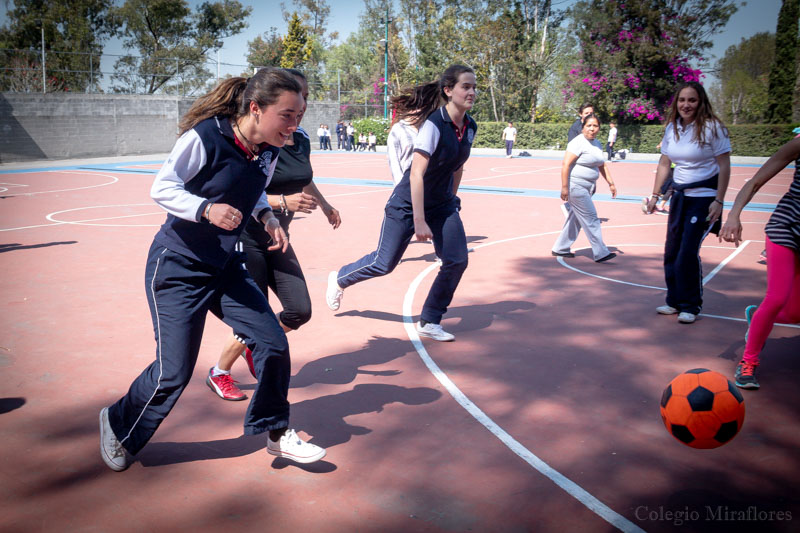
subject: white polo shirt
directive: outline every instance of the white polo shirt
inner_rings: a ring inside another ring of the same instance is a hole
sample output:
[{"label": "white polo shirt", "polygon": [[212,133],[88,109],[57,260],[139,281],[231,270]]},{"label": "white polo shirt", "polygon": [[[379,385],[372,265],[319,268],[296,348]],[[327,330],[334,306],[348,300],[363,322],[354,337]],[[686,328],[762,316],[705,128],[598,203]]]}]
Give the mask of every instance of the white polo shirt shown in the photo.
[{"label": "white polo shirt", "polygon": [[[731,152],[731,146],[728,134],[721,124],[715,121],[705,125],[705,134],[706,144],[700,145],[694,140],[695,122],[690,123],[687,127],[683,127],[679,118],[678,125],[679,140],[676,140],[672,122],[667,125],[662,141],[661,153],[667,156],[675,165],[673,178],[676,184],[682,185],[705,180],[713,176],[719,172],[719,166],[716,160],[717,156]],[[688,188],[683,191],[686,196],[697,197],[716,196],[716,190],[708,188]]]}]

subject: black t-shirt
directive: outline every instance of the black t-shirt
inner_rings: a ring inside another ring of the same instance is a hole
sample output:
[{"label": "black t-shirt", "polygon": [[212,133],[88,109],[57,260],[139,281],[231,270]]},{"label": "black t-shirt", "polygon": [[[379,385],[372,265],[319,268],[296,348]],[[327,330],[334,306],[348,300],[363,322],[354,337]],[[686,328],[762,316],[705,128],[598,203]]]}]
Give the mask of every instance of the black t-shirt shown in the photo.
[{"label": "black t-shirt", "polygon": [[299,192],[313,180],[313,171],[310,161],[310,140],[304,131],[297,131],[293,133],[293,145],[285,145],[281,148],[277,165],[273,174],[272,179],[266,189],[266,193],[270,195],[282,194],[287,195]]},{"label": "black t-shirt", "polygon": [[[278,161],[269,184],[265,190],[268,195],[288,195],[300,192],[313,180],[313,171],[310,161],[310,140],[304,131],[299,130],[293,133],[293,145],[284,145],[280,150]],[[243,239],[249,244],[254,242],[262,246],[269,246],[272,241],[262,224],[250,218],[243,234]],[[288,227],[295,213],[291,212],[282,215],[275,211],[273,212],[288,236]]]}]

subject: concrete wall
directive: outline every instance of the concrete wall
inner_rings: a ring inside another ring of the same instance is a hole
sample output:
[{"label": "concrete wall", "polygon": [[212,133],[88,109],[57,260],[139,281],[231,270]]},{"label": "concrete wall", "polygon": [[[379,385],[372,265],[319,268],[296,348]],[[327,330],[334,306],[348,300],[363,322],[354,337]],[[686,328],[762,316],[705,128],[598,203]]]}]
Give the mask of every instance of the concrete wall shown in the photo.
[{"label": "concrete wall", "polygon": [[[20,161],[130,155],[169,152],[175,142],[179,117],[191,106],[193,100],[170,96],[142,95],[100,95],[59,93],[43,94],[0,93],[0,163]],[[302,124],[311,137],[314,149],[318,146],[316,132],[320,122],[334,126],[339,115],[336,102],[311,102]]]}]

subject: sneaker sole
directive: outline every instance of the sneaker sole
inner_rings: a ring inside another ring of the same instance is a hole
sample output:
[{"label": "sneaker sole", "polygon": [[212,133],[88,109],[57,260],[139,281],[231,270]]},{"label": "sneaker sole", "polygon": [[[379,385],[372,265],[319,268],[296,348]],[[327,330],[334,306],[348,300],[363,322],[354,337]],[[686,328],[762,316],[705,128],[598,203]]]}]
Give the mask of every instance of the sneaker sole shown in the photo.
[{"label": "sneaker sole", "polygon": [[664,310],[656,309],[657,313],[663,315],[671,315],[678,314],[678,313],[677,309],[672,309],[674,310],[668,311]]},{"label": "sneaker sole", "polygon": [[421,337],[429,338],[440,342],[451,342],[455,340],[455,337],[441,339],[443,338],[437,338],[433,336],[417,331],[418,335]]},{"label": "sneaker sole", "polygon": [[226,398],[222,393],[211,380],[209,376],[208,378],[207,376],[206,383],[211,390],[219,397],[224,400],[229,401],[241,401],[247,399],[247,395],[243,395],[242,397],[236,398]]},{"label": "sneaker sole", "polygon": [[[103,443],[105,439],[105,424],[107,417],[108,407],[102,409],[99,416],[100,434],[100,444],[101,456],[106,465],[111,469],[117,472],[125,471],[130,465],[122,467],[113,462],[107,454]],[[106,420],[103,419],[105,415]]]},{"label": "sneaker sole", "polygon": [[738,387],[744,389],[751,389],[749,390],[761,388],[759,384],[747,383],[740,383],[736,380],[735,385]]},{"label": "sneaker sole", "polygon": [[298,463],[306,464],[315,462],[320,460],[326,456],[326,450],[322,448],[319,453],[312,456],[304,457],[298,456],[277,450],[274,450],[268,447],[267,448],[267,452],[271,455],[291,460]]}]

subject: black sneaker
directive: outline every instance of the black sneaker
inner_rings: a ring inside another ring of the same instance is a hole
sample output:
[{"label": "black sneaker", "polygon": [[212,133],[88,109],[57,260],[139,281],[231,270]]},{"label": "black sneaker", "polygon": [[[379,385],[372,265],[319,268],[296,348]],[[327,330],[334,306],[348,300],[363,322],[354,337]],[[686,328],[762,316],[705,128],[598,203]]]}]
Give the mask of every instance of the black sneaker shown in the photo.
[{"label": "black sneaker", "polygon": [[745,389],[757,389],[761,387],[755,376],[755,372],[757,365],[748,363],[743,360],[737,365],[734,377],[736,386]]}]

